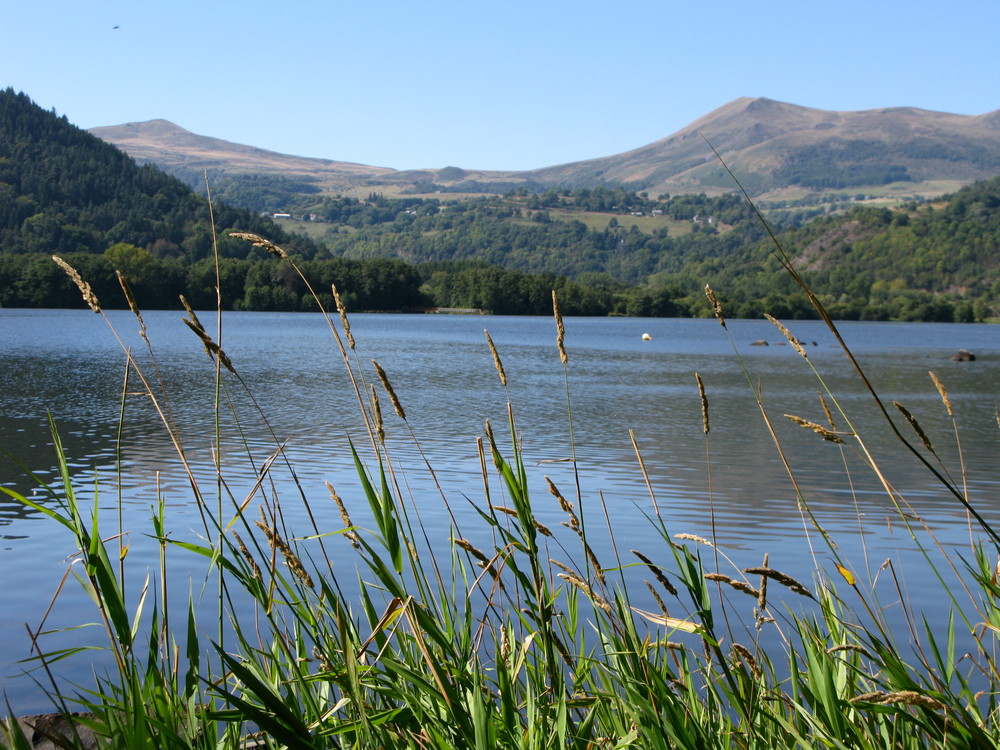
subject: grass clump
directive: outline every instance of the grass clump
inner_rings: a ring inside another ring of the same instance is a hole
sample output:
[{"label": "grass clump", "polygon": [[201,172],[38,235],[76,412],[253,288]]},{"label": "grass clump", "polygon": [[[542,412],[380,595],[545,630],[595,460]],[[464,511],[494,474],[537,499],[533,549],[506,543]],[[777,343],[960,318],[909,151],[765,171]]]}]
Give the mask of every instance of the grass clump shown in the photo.
[{"label": "grass clump", "polygon": [[[995,646],[1000,624],[997,534],[973,509],[961,487],[923,451],[912,449],[934,478],[967,507],[982,539],[956,562],[943,550],[928,561],[936,576],[958,573],[966,600],[951,593],[952,627],[937,634],[902,602],[907,629],[899,638],[872,583],[860,581],[830,539],[824,553],[835,561],[836,582],[818,565],[807,583],[771,566],[730,560],[713,540],[671,530],[661,516],[635,435],[636,480],[650,492],[657,549],[621,551],[612,533],[609,561],[595,553],[596,518],[609,515],[600,498],[585,497],[578,481],[569,493],[544,479],[565,520],[554,530],[538,520],[513,403],[508,396],[504,431],[487,424],[477,446],[484,493],[473,502],[477,528],[461,528],[429,462],[413,470],[397,457],[387,433],[419,445],[389,374],[376,361],[364,365],[335,289],[340,328],[318,301],[356,397],[364,439],[350,444],[358,483],[327,490],[342,522],[336,529],[317,523],[316,501],[295,481],[296,498],[283,497],[273,475],[287,465],[279,435],[248,493],[235,496],[217,457],[211,483],[189,457],[156,371],[155,348],[148,342],[152,371],[123,346],[132,381],[126,387],[153,403],[184,469],[205,530],[199,541],[172,539],[161,499],[150,521],[162,564],[135,591],[127,590],[121,532],[107,536],[98,513],[81,500],[53,423],[60,475],[54,508],[1,489],[66,528],[79,553],[79,580],[95,601],[114,667],[71,697],[52,678],[50,691],[58,711],[86,711],[85,725],[114,748],[719,748],[824,747],[853,748],[996,747],[999,739]],[[816,371],[828,425],[787,414],[797,424],[864,457],[914,538],[926,532],[918,515],[884,478],[861,436]],[[180,616],[171,608],[166,560],[169,547],[202,557],[218,599],[208,631],[197,621],[194,596]],[[190,312],[185,320],[215,362],[219,413],[246,384],[216,337]],[[423,524],[418,504],[407,490],[407,471],[428,472],[451,521],[446,533]],[[553,298],[557,345],[568,402],[571,368],[557,300]],[[44,675],[66,654],[46,652],[37,628],[35,662]],[[302,502],[312,528],[287,529],[285,508]],[[748,373],[749,389],[783,459],[783,447]],[[710,400],[701,376],[696,378],[707,448]],[[485,341],[505,393],[508,376],[488,332]],[[335,573],[331,560],[356,559],[357,580]],[[284,259],[298,272],[294,259],[261,237],[241,235]],[[805,522],[821,528],[800,491],[799,508]],[[379,395],[387,396],[399,421],[385,422]],[[24,747],[26,739],[11,722],[6,729],[13,747]],[[722,303],[709,288],[709,299],[728,336]],[[77,274],[86,303],[101,315],[100,305]],[[965,671],[956,659],[956,643],[969,650]],[[952,406],[940,379],[932,377],[952,418]],[[351,522],[352,511],[371,520],[369,529]],[[910,426],[926,441],[911,413],[901,410]],[[882,404],[859,368],[863,386]]]}]

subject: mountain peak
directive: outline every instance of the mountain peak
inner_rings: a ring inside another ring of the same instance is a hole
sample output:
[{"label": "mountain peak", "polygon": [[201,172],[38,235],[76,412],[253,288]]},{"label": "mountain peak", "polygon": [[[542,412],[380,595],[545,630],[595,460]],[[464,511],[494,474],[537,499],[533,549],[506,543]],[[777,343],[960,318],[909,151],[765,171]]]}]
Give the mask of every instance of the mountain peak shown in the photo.
[{"label": "mountain peak", "polygon": [[132,137],[143,136],[160,138],[178,135],[192,135],[191,132],[165,119],[154,119],[146,121],[133,122],[115,126],[96,127],[90,130],[96,135],[103,138],[102,133],[116,131],[122,134],[126,134]]}]

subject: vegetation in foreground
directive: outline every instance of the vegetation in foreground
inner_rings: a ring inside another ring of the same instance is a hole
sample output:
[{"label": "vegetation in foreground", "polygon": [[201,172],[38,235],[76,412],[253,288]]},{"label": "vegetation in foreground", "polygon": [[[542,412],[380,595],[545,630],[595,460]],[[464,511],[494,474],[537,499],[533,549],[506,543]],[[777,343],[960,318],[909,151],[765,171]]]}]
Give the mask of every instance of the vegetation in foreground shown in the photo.
[{"label": "vegetation in foreground", "polygon": [[[834,560],[840,578],[832,580],[819,565],[805,584],[764,563],[750,567],[728,563],[711,541],[674,533],[659,515],[653,486],[650,523],[663,542],[654,550],[615,549],[615,560],[598,560],[592,543],[604,512],[599,499],[548,482],[549,491],[565,515],[564,529],[547,529],[536,518],[512,402],[503,431],[488,425],[478,447],[484,494],[476,501],[480,528],[460,528],[453,523],[442,546],[440,530],[425,528],[407,486],[408,465],[396,455],[394,429],[412,437],[403,403],[380,365],[365,366],[338,298],[339,321],[329,315],[330,333],[353,383],[367,449],[356,449],[357,487],[328,489],[342,516],[342,528],[286,529],[282,512],[291,502],[316,503],[316,499],[280,497],[270,476],[283,464],[280,435],[255,487],[246,496],[228,496],[225,464],[217,464],[211,489],[198,481],[157,380],[125,350],[131,368],[129,387],[156,406],[189,474],[191,495],[205,517],[205,540],[171,539],[162,505],[153,517],[151,533],[163,548],[178,547],[206,560],[206,585],[219,585],[219,636],[206,637],[191,608],[181,617],[167,607],[169,581],[165,568],[140,591],[125,590],[120,537],[108,536],[82,501],[54,430],[61,477],[53,508],[5,491],[68,529],[83,562],[81,581],[94,598],[114,659],[114,669],[72,696],[55,681],[50,686],[55,707],[90,712],[82,721],[115,748],[549,748],[996,747],[1000,740],[996,635],[1000,630],[997,532],[981,519],[958,484],[934,463],[934,449],[909,411],[897,407],[922,444],[914,447],[890,417],[859,369],[858,377],[916,460],[970,513],[978,541],[957,560],[935,547],[915,510],[885,481],[868,447],[817,372],[827,424],[795,418],[804,428],[859,454],[882,482],[901,523],[927,551],[931,570],[943,580],[955,571],[962,583],[940,605],[953,611],[952,628],[942,634],[927,627],[913,647],[921,613],[902,605],[913,630],[899,634],[891,627],[863,561],[844,559],[832,540],[821,554]],[[222,407],[227,389],[242,388],[237,366],[189,308],[185,321],[215,361]],[[350,547],[361,565],[359,582],[338,580],[329,561]],[[553,295],[556,342],[568,397],[572,374],[558,301]],[[647,577],[649,609],[642,607],[627,580],[637,570]],[[95,313],[102,309],[91,287],[60,259]],[[298,269],[284,250],[255,235],[241,236]],[[349,518],[360,501],[374,522],[366,530]],[[486,334],[501,385],[507,387],[502,357]],[[705,439],[710,431],[709,398],[695,375],[703,406]],[[37,663],[47,669],[58,657],[38,643]],[[725,312],[709,288],[708,300],[726,332]],[[145,337],[141,314],[125,281],[121,285]],[[806,352],[781,323],[774,322],[811,368]],[[966,670],[956,660],[957,641],[971,649]],[[8,722],[12,746],[25,749],[28,741]],[[945,386],[933,378],[949,415],[953,410]],[[806,497],[799,497],[805,521],[814,524]],[[646,484],[638,446],[636,483]]]}]

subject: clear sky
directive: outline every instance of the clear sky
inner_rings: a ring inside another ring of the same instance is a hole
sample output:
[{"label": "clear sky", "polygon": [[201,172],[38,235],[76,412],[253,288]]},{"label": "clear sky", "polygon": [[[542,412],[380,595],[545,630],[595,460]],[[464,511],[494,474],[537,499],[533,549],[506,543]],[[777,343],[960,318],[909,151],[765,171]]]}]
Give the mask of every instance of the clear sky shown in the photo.
[{"label": "clear sky", "polygon": [[704,114],[740,96],[760,96],[822,109],[849,110],[904,106],[975,115],[1000,109],[1000,0],[827,0],[735,0],[604,0],[407,0],[289,0],[263,3],[256,0],[10,0],[0,14],[0,81],[85,128],[162,118],[194,132],[282,152],[403,169],[452,166],[487,169],[527,169],[616,154],[668,136]]}]

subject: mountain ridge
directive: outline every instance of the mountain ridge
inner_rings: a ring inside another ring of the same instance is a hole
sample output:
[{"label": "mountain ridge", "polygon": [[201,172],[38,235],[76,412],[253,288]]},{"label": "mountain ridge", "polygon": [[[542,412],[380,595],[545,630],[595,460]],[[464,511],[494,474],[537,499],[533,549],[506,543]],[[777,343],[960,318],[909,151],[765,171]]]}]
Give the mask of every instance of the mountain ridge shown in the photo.
[{"label": "mountain ridge", "polygon": [[792,189],[811,190],[871,187],[896,182],[919,184],[950,179],[955,187],[1000,174],[1000,110],[974,115],[959,115],[905,106],[853,111],[821,110],[761,97],[741,97],[713,110],[665,138],[619,154],[521,171],[492,171],[453,167],[407,170],[283,154],[193,133],[163,119],[90,129],[92,133],[121,148],[142,163],[151,162],[194,185],[206,171],[212,176],[275,175],[306,182],[322,193],[334,193],[342,190],[390,188],[408,192],[434,191],[493,192],[524,185],[528,188],[618,186],[652,193],[727,192],[734,187],[712,150],[716,149],[729,168],[746,181],[752,195],[765,196]]}]

